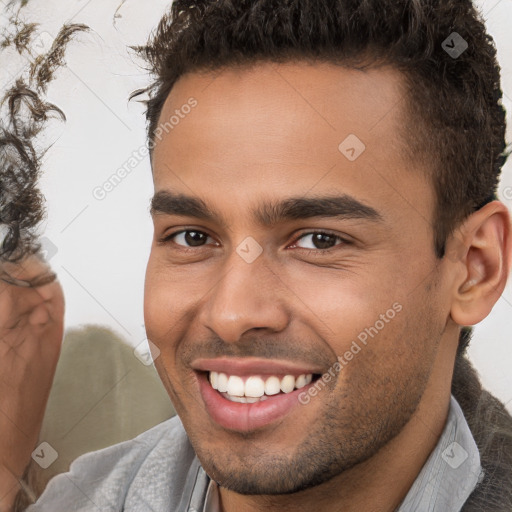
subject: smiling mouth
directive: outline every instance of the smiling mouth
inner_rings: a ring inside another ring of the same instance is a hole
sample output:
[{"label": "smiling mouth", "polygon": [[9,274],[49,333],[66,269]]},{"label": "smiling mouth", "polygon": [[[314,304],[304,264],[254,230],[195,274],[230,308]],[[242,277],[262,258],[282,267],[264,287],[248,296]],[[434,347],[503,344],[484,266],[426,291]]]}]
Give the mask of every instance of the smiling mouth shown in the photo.
[{"label": "smiling mouth", "polygon": [[264,377],[258,375],[241,377],[236,375],[229,375],[222,372],[210,371],[208,374],[208,380],[212,388],[220,393],[223,397],[232,402],[245,403],[254,403],[266,400],[270,397],[281,394],[288,394],[307,386],[318,377],[316,374],[302,374],[298,376],[290,375],[284,375],[280,376],[274,375]]}]

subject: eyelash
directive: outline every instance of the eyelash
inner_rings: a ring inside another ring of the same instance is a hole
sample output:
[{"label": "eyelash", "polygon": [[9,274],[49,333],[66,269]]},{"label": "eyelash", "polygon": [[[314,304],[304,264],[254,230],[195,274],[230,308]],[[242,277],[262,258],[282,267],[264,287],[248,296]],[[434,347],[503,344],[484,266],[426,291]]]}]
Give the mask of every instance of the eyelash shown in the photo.
[{"label": "eyelash", "polygon": [[[329,254],[341,245],[351,245],[350,241],[340,236],[328,231],[316,230],[318,231],[309,231],[301,234],[296,238],[292,244],[293,245],[306,236],[318,234],[327,235],[336,239],[341,242],[336,244],[332,247],[325,249],[308,249],[299,247],[298,249],[309,255],[322,255]],[[171,241],[176,236],[183,233],[192,232],[203,234],[209,237],[208,233],[193,229],[183,229],[164,236],[157,241],[161,244],[165,244]],[[187,253],[197,252],[196,248],[189,248],[178,244],[174,244],[179,248],[180,251]],[[205,247],[203,246],[199,246],[198,248]]]}]

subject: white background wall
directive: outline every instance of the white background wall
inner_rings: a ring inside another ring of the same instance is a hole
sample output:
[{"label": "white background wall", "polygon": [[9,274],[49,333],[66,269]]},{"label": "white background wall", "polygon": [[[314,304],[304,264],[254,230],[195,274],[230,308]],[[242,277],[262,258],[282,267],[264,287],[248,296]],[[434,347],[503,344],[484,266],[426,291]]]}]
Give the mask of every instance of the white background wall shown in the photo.
[{"label": "white background wall", "polygon": [[[149,158],[142,160],[119,185],[102,200],[93,197],[93,190],[102,184],[137,151],[145,145],[145,129],[142,104],[126,101],[132,90],[146,85],[147,76],[127,50],[127,45],[142,44],[169,4],[168,0],[31,0],[24,10],[27,21],[41,21],[41,46],[48,44],[64,22],[85,23],[94,29],[70,44],[67,53],[68,68],[59,71],[57,80],[50,86],[48,98],[64,110],[68,119],[67,124],[53,123],[48,133],[53,145],[45,158],[42,188],[48,203],[48,217],[42,228],[43,233],[55,246],[57,251],[50,261],[59,274],[67,299],[66,327],[94,323],[110,326],[135,346],[145,339],[143,324],[143,287],[145,267],[149,252],[152,230],[148,209],[152,186]],[[511,283],[489,317],[478,326],[469,352],[486,387],[512,408],[512,344],[509,337],[512,324],[512,287]],[[485,0],[477,3],[497,44],[509,125],[512,125],[512,0]],[[0,65],[2,90],[23,65],[22,60],[4,52]],[[504,170],[500,191],[502,200],[512,207],[512,177],[512,158]],[[118,16],[114,27],[112,18],[118,8]],[[512,131],[509,127],[508,141],[512,141]]]}]

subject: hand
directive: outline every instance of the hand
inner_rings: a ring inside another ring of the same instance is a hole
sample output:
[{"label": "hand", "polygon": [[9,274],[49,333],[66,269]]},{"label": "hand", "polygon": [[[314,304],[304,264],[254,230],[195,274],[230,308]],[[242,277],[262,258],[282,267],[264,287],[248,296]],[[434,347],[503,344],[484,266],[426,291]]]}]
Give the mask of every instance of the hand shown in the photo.
[{"label": "hand", "polygon": [[37,443],[60,352],[63,335],[64,299],[62,289],[51,269],[35,254],[17,264],[5,262],[0,263],[0,511],[9,511],[20,488],[19,481]]}]

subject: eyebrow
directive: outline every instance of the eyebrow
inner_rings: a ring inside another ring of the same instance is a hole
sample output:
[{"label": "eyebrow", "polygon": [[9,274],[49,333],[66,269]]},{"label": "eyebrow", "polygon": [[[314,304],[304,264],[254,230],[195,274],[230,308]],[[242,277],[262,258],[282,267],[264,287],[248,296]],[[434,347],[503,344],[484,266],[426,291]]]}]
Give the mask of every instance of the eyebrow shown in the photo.
[{"label": "eyebrow", "polygon": [[[262,204],[252,211],[252,216],[258,224],[268,227],[287,221],[317,218],[356,219],[374,221],[383,221],[383,216],[373,208],[348,195],[334,196],[293,197],[278,201],[267,201]],[[151,200],[150,212],[152,216],[161,214],[187,216],[219,223],[226,228],[226,223],[221,214],[206,204],[202,199],[182,194],[177,194],[167,190],[163,190],[156,193]]]}]

